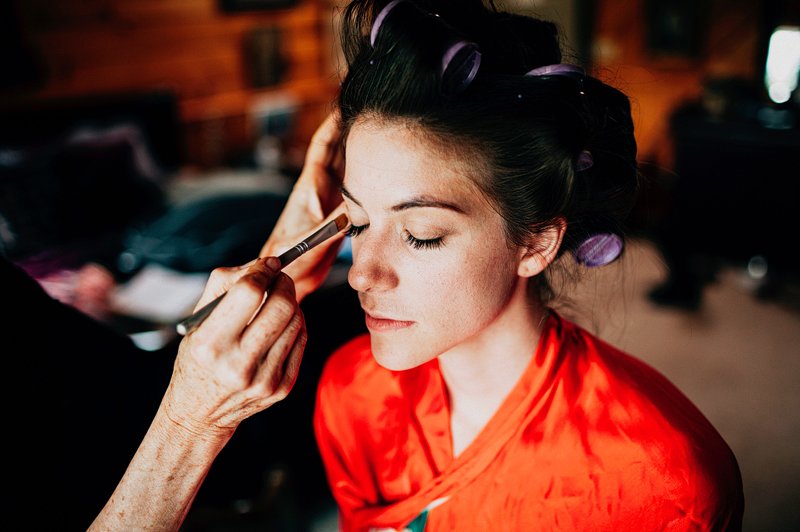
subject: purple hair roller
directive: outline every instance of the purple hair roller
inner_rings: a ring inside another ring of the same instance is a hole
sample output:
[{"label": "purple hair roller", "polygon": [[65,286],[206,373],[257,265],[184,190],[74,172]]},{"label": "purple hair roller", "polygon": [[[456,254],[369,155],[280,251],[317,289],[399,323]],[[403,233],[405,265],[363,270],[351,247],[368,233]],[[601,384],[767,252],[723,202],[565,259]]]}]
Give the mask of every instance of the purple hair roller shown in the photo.
[{"label": "purple hair roller", "polygon": [[370,44],[374,47],[377,36],[381,26],[386,18],[395,6],[405,0],[392,0],[379,12],[374,21],[371,29],[370,36]]},{"label": "purple hair roller", "polygon": [[579,172],[587,170],[593,166],[593,157],[591,153],[587,150],[583,150],[579,155],[576,164],[576,171]]},{"label": "purple hair roller", "polygon": [[566,64],[554,64],[535,68],[524,74],[527,76],[551,76],[555,75],[580,78],[585,76],[585,72],[584,69],[576,65]]},{"label": "purple hair roller", "polygon": [[481,61],[481,54],[476,45],[471,42],[462,40],[454,43],[444,52],[442,59],[441,73],[442,81],[442,89],[445,94],[452,95],[462,91],[471,84],[478,72]]},{"label": "purple hair roller", "polygon": [[622,239],[619,235],[612,233],[599,233],[586,238],[576,249],[574,254],[577,262],[588,267],[594,267],[607,265],[617,259],[621,254],[623,247],[623,243]]},{"label": "purple hair roller", "polygon": [[[443,54],[441,68],[442,90],[446,95],[452,95],[461,92],[471,83],[477,74],[481,61],[481,55],[476,44],[463,40],[459,40],[450,45]],[[392,0],[379,11],[372,25],[370,33],[370,44],[374,47],[379,32],[384,22],[394,8],[404,0]]]}]

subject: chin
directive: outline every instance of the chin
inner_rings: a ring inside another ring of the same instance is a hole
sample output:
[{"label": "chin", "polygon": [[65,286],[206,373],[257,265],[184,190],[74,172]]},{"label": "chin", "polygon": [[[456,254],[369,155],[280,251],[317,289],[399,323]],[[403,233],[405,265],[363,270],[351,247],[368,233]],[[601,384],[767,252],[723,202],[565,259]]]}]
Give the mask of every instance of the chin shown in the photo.
[{"label": "chin", "polygon": [[433,355],[426,357],[424,353],[420,353],[417,349],[409,348],[409,343],[400,341],[392,341],[385,338],[381,338],[379,334],[371,334],[371,348],[373,356],[378,364],[384,368],[393,371],[402,371],[412,369],[436,357]]}]

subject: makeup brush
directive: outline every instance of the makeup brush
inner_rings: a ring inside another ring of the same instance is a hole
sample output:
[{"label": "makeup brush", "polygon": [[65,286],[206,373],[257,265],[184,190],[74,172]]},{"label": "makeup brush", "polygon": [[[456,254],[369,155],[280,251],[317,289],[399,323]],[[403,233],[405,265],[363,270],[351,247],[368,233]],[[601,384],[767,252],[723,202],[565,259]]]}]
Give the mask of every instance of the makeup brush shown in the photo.
[{"label": "makeup brush", "polygon": [[[311,249],[345,229],[348,225],[348,219],[346,214],[341,214],[320,229],[290,249],[278,256],[282,269]],[[208,316],[223,298],[227,292],[221,295],[203,307],[187,318],[178,323],[176,327],[178,333],[185,336],[197,328]]]}]

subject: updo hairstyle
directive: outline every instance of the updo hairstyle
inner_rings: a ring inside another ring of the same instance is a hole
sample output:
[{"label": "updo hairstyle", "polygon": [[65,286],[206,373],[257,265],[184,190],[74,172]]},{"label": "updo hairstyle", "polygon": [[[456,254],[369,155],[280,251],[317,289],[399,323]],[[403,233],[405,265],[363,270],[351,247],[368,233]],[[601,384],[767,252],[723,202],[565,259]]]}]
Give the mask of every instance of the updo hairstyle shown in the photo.
[{"label": "updo hairstyle", "polygon": [[[436,148],[469,159],[475,175],[470,175],[504,220],[509,245],[529,245],[536,234],[563,219],[567,227],[559,254],[570,250],[579,262],[590,266],[611,262],[620,252],[625,220],[635,204],[638,185],[635,142],[629,100],[622,92],[589,75],[537,74],[534,69],[562,63],[557,28],[553,23],[521,15],[501,12],[479,0],[355,0],[345,8],[342,19],[342,47],[348,66],[338,100],[345,139],[357,118],[401,123],[417,131]],[[619,238],[619,250],[592,264],[582,255],[598,234]],[[547,282],[538,278],[539,295],[546,300],[553,297]],[[454,49],[459,51],[451,63],[446,64]]]}]

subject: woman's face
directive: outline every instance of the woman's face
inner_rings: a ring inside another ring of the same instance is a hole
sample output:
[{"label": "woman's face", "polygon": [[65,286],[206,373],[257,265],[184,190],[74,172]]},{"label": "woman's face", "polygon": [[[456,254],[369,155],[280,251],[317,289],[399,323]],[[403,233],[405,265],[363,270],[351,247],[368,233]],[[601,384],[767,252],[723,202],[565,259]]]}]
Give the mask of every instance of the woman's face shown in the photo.
[{"label": "woman's face", "polygon": [[391,370],[412,369],[465,342],[480,342],[480,334],[501,315],[518,283],[526,281],[517,275],[517,252],[506,243],[502,220],[468,176],[471,161],[444,154],[425,140],[420,130],[385,122],[358,120],[351,129],[346,146],[346,172],[343,191],[349,216],[353,226],[353,264],[349,274],[349,284],[356,290],[365,313],[374,355],[379,364]]}]

